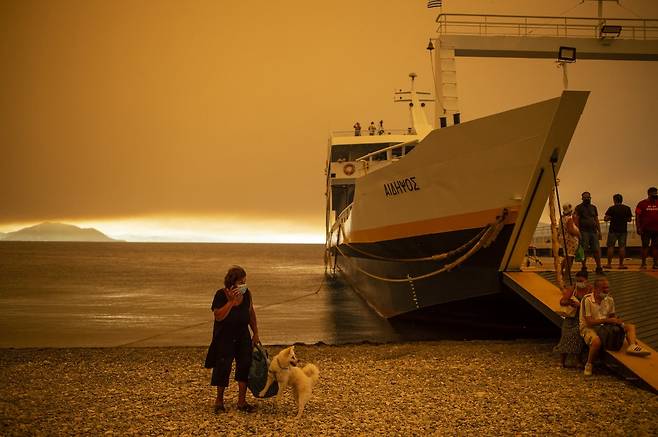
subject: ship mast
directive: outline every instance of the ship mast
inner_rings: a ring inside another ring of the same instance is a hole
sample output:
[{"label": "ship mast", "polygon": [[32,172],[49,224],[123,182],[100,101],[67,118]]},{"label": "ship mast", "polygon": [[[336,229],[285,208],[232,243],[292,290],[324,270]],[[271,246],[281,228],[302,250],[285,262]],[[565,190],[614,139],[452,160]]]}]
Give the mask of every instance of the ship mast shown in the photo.
[{"label": "ship mast", "polygon": [[415,79],[418,75],[413,72],[409,74],[411,80],[410,91],[402,91],[401,89],[395,92],[395,102],[408,102],[409,106],[412,126],[415,134],[419,136],[419,140],[423,138],[434,128],[428,121],[424,110],[425,102],[430,102],[434,101],[429,92],[417,91],[415,89]]}]

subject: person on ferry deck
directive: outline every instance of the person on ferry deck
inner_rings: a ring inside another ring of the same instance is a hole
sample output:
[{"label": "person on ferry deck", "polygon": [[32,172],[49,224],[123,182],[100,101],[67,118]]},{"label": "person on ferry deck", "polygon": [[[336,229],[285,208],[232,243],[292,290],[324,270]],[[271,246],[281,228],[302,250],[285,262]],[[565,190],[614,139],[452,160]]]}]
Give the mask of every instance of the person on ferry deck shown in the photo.
[{"label": "person on ferry deck", "polygon": [[588,277],[588,273],[584,271],[578,271],[575,276],[575,282],[572,287],[564,289],[560,302],[561,306],[574,308],[575,312],[573,316],[565,317],[562,324],[560,341],[554,350],[560,353],[562,367],[567,368],[566,360],[569,354],[572,354],[579,358],[582,351],[585,345],[580,333],[579,326],[579,313],[580,303],[583,297],[593,291],[587,281]]},{"label": "person on ferry deck", "polygon": [[585,253],[582,263],[582,270],[587,271],[586,262],[588,253],[594,257],[596,264],[596,274],[604,274],[601,265],[600,257],[601,253],[599,241],[602,239],[598,216],[598,212],[596,206],[591,203],[591,195],[588,191],[581,194],[582,203],[576,206],[574,214],[574,223],[581,233],[580,241]]},{"label": "person on ferry deck", "polygon": [[372,120],[368,128],[369,134],[370,135],[372,136],[376,134],[375,133],[377,129],[374,123]]},{"label": "person on ferry deck", "polygon": [[383,120],[380,120],[379,122],[378,131],[378,135],[383,135],[385,132],[383,125]]},{"label": "person on ferry deck", "polygon": [[356,122],[353,127],[355,131],[355,136],[361,136],[361,126],[359,122]]},{"label": "person on ferry deck", "polygon": [[[238,266],[233,266],[228,271],[224,280],[224,287],[216,292],[211,306],[214,316],[213,336],[205,361],[205,368],[212,368],[211,385],[217,387],[217,396],[214,407],[214,413],[226,411],[224,404],[224,391],[228,385],[233,359],[236,363],[235,379],[238,383],[238,395],[237,410],[249,413],[255,410],[253,406],[246,403],[246,393],[249,370],[251,365],[253,344],[258,343],[259,339],[256,316],[253,306],[251,293],[246,284],[246,273],[244,269]],[[254,335],[250,336],[249,327]]]},{"label": "person on ferry deck", "polygon": [[607,278],[597,278],[594,282],[594,291],[582,299],[579,317],[580,331],[585,342],[589,347],[588,359],[584,371],[585,376],[590,376],[592,372],[592,364],[601,347],[611,343],[610,337],[617,337],[619,346],[616,350],[620,349],[625,339],[628,344],[626,353],[631,355],[642,356],[650,355],[650,352],[641,347],[637,341],[635,324],[627,323],[616,315],[614,300],[609,293],[609,284]]},{"label": "person on ferry deck", "polygon": [[639,202],[635,210],[636,218],[636,228],[638,233],[641,237],[642,243],[642,258],[641,269],[646,268],[646,261],[650,245],[652,249],[653,269],[658,269],[658,190],[655,186],[648,189],[648,198]]},{"label": "person on ferry deck", "polygon": [[609,223],[607,242],[607,254],[608,262],[605,268],[612,269],[612,260],[614,252],[615,243],[618,242],[619,248],[619,269],[628,269],[624,264],[625,252],[627,237],[627,223],[632,221],[633,216],[630,208],[626,205],[622,204],[623,198],[621,194],[614,194],[613,199],[614,205],[609,207],[605,213],[604,220]]}]

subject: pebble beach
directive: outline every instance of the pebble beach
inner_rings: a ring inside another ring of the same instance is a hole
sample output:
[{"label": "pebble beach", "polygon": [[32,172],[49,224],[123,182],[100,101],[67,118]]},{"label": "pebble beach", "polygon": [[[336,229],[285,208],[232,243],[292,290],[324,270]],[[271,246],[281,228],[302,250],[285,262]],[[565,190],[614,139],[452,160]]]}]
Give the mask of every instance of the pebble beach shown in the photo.
[{"label": "pebble beach", "polygon": [[[209,386],[210,371],[202,367],[206,349],[197,347],[39,349],[0,349],[0,434],[6,436],[31,435],[323,435],[658,435],[658,397],[602,369],[596,369],[593,377],[584,377],[579,370],[558,368],[558,357],[552,352],[553,344],[545,341],[524,340],[520,341],[453,341],[344,345],[298,345],[295,351],[303,363],[315,363],[320,369],[320,379],[301,419],[295,420],[296,409],[290,392],[277,407],[271,399],[255,399],[248,393],[248,401],[258,408],[253,414],[236,411],[237,384],[232,380],[226,396],[227,413],[213,414],[214,388]],[[267,349],[271,356],[283,347],[271,346]]]}]

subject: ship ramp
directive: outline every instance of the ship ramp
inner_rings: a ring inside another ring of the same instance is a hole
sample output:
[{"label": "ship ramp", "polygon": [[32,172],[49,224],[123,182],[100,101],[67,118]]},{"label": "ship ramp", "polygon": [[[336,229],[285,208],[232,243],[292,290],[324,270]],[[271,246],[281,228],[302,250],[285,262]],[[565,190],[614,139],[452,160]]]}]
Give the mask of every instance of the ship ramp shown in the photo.
[{"label": "ship ramp", "polygon": [[[601,356],[606,364],[628,379],[639,382],[658,393],[658,311],[658,273],[635,270],[623,271],[606,271],[606,277],[609,281],[617,312],[620,317],[636,325],[640,345],[652,353],[647,357],[637,357],[624,353],[625,347],[618,352],[607,351]],[[518,294],[555,324],[560,327],[563,319],[558,313],[561,291],[557,285],[555,271],[534,272],[530,271],[517,271],[515,272],[503,272],[503,283]]]}]

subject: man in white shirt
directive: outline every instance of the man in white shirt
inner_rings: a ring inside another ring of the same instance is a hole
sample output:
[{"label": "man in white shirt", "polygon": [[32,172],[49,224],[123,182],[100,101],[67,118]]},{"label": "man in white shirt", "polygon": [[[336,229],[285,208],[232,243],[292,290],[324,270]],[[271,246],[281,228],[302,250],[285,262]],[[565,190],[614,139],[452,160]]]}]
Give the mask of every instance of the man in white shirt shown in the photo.
[{"label": "man in white shirt", "polygon": [[609,293],[609,284],[607,278],[597,278],[594,283],[594,289],[593,293],[585,296],[581,303],[581,308],[579,317],[580,323],[580,332],[585,342],[589,347],[589,353],[587,363],[585,367],[584,373],[587,377],[592,374],[592,363],[597,355],[602,343],[597,331],[598,329],[607,324],[620,326],[623,330],[625,334],[625,338],[629,345],[626,351],[629,354],[641,356],[645,356],[651,353],[645,350],[637,343],[636,330],[635,326],[630,323],[626,323],[621,319],[616,317],[614,301],[612,297]]}]

